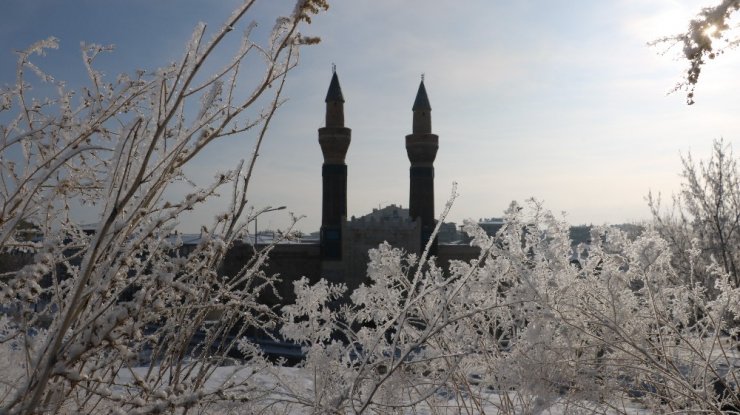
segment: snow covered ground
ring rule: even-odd
[[[653,413],[631,400],[616,400],[610,403],[614,409],[605,411],[603,403],[599,405],[592,402],[560,398],[548,399],[532,396],[524,396],[514,391],[498,391],[472,382],[455,388],[441,387],[431,396],[423,402],[404,408],[396,408],[388,413],[424,415],[481,414],[531,414],[554,415],[603,413],[610,414],[629,414],[642,415]],[[256,386],[265,391],[273,391],[270,398],[263,396],[259,403],[252,402],[214,403],[202,409],[204,414],[253,413],[306,414],[317,413],[315,409],[299,401],[294,395],[314,392],[312,375],[303,369],[292,367],[277,367],[273,370],[255,373],[251,368],[243,366],[224,366],[216,368],[203,390],[206,394],[215,390],[224,385],[241,383],[249,377],[252,385]],[[134,368],[134,373],[121,374],[116,382],[122,385],[135,385],[135,376],[145,377],[148,367]],[[286,389],[286,385],[290,385],[291,390]],[[121,392],[125,387],[118,387]]]

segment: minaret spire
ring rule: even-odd
[[[431,107],[426,90],[424,83],[424,74],[421,75],[421,80],[414,103],[412,109],[413,111],[422,110],[431,111]]]
[[[411,164],[410,169],[410,175],[409,214],[412,220],[419,220],[421,224],[421,249],[423,250],[430,238],[436,223],[434,209],[434,169],[433,165],[438,148],[438,135],[432,134],[431,123],[431,107],[424,83],[424,76],[423,74],[412,109],[413,113],[412,134],[406,136],[406,149]],[[432,246],[431,253],[436,255],[436,239]]]
[[[422,73],[422,77],[412,109],[413,113],[413,117],[412,132],[422,134],[431,133],[431,107],[424,83],[424,76]]]
[[[341,88],[336,71],[335,65],[332,65],[333,74],[330,83],[325,100],[326,106],[326,127],[344,127],[344,113],[343,108],[344,100]]]

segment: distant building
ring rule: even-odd
[[[496,233],[503,227],[504,223],[503,218],[497,218],[493,217],[491,218],[483,218],[479,220],[478,225],[485,231],[487,235],[491,236],[495,236]]]
[[[439,232],[437,236],[438,241],[440,245],[445,244],[458,244],[458,245],[462,243],[462,234],[458,232],[457,227],[455,223],[447,222],[443,222],[440,226]]]
[[[409,209],[406,209],[399,205],[392,204],[385,207],[379,208],[373,208],[372,212],[365,215],[359,218],[352,217],[350,221],[357,221],[368,222],[373,221],[396,222],[402,221],[409,218]]]

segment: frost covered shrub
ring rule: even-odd
[[[208,39],[204,23],[196,28],[181,60],[152,72],[142,71],[109,79],[94,68],[96,56],[109,50],[97,44],[83,45],[82,52],[90,83],[75,92],[42,71],[31,58],[59,45],[54,37],[37,43],[19,54],[16,84],[0,90],[0,205],[0,251],[31,254],[34,258],[22,268],[6,268],[0,279],[0,364],[4,373],[0,382],[0,413],[146,413],[204,408],[215,402],[251,399],[254,394],[251,375],[213,381],[214,372],[237,347],[255,371],[266,365],[242,336],[247,327],[269,327],[273,311],[254,301],[261,290],[268,288],[271,279],[259,271],[264,252],[228,280],[216,274],[226,249],[245,234],[247,224],[261,212],[248,209],[247,188],[256,157],[270,120],[281,102],[281,94],[287,73],[296,65],[298,46],[317,41],[300,35],[297,27],[327,5],[323,0],[300,0],[290,15],[278,18],[266,43],[256,44],[249,38],[254,25],[242,25],[255,3],[247,0]],[[223,136],[251,132],[255,139],[253,158],[233,170],[216,173],[212,185],[195,189],[180,201],[166,201],[163,195],[175,182],[187,180],[182,168],[207,145]],[[181,250],[182,243],[173,231],[180,214],[231,187],[231,207],[203,229],[199,245],[190,254]],[[213,74],[202,73],[226,37],[237,36],[239,26],[244,26],[241,45],[227,64]],[[80,204],[98,208],[99,220],[92,232],[84,232],[69,216]],[[57,88],[58,96],[45,98],[34,96],[28,74]],[[23,224],[33,224],[40,238],[27,238]]]
[[[692,158],[690,154],[682,159],[684,180],[681,191],[673,197],[673,208],[665,212],[661,207],[659,197],[648,196],[656,228],[673,248],[673,263],[688,283],[698,282],[702,283],[710,295],[716,294],[715,274],[712,270],[712,265],[717,264],[729,277],[734,286],[740,285],[740,178],[737,167],[737,158],[733,153],[731,145],[721,140],[715,140],[709,160],[701,161],[697,164]],[[698,254],[691,254],[698,249]]]
[[[455,409],[475,412],[538,413],[547,408],[572,412],[627,412],[641,408],[659,413],[705,411],[717,413],[724,406],[739,403],[737,394],[717,395],[718,383],[736,391],[740,365],[725,331],[731,322],[740,319],[740,290],[729,283],[727,274],[715,267],[720,295],[710,302],[701,284],[687,285],[671,265],[671,248],[653,229],[633,240],[614,227],[594,229],[591,244],[579,267],[572,264],[567,225],[534,203],[527,210],[513,204],[507,214],[505,227],[493,238],[471,223],[465,224],[475,246],[481,247],[480,258],[469,263],[453,262],[447,271],[436,266],[433,258],[415,257],[385,244],[370,252],[369,281],[350,294],[350,302],[337,308],[330,306],[347,288],[322,281],[312,286],[305,280],[296,282],[297,302],[284,308],[283,336],[303,344],[309,355],[301,368],[313,382],[301,389],[284,388],[282,403],[290,409],[327,413],[349,413]]]

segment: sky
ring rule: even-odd
[[[433,132],[439,135],[439,150],[435,164],[436,208],[439,213],[450,195],[453,181],[458,183],[458,195],[447,221],[501,216],[510,202],[535,198],[573,224],[624,223],[649,219],[650,213],[645,198],[650,190],[667,198],[680,189],[681,155],[690,152],[697,159],[708,157],[713,139],[723,138],[740,151],[739,51],[728,53],[704,68],[693,106],[687,106],[682,92],[668,94],[686,69],[676,50],[647,46],[648,41],[682,31],[701,7],[713,5],[717,0],[527,0],[511,1],[475,0],[337,0],[301,32],[323,38],[320,44],[302,49],[299,65],[291,74],[284,94],[289,99],[276,116],[260,156],[252,186],[251,201],[257,208],[287,206],[286,210],[267,213],[259,219],[259,229],[284,228],[289,222],[288,211],[302,217],[297,229],[309,232],[319,229],[321,218],[321,154],[316,131],[324,122],[324,99],[335,63],[344,95],[346,125],[352,129],[352,140],[346,159],[348,167],[348,216],[359,216],[391,203],[408,206],[408,165],[404,137],[411,132],[412,106],[422,72],[432,108]],[[83,82],[79,46],[81,41],[116,45],[116,51],[100,62],[107,75],[160,67],[181,57],[191,32],[198,20],[217,27],[239,2],[235,0],[4,0],[0,21],[0,85],[14,82],[14,52],[50,35],[61,39],[61,48],[36,61],[44,70],[73,85]],[[208,184],[216,173],[233,167],[251,154],[254,136],[244,135],[214,143],[185,170],[196,184]],[[179,227],[186,232],[196,231],[226,206],[227,200],[216,200],[182,218]],[[276,14],[289,14],[293,2],[286,0],[264,0],[251,18],[269,28]]]

